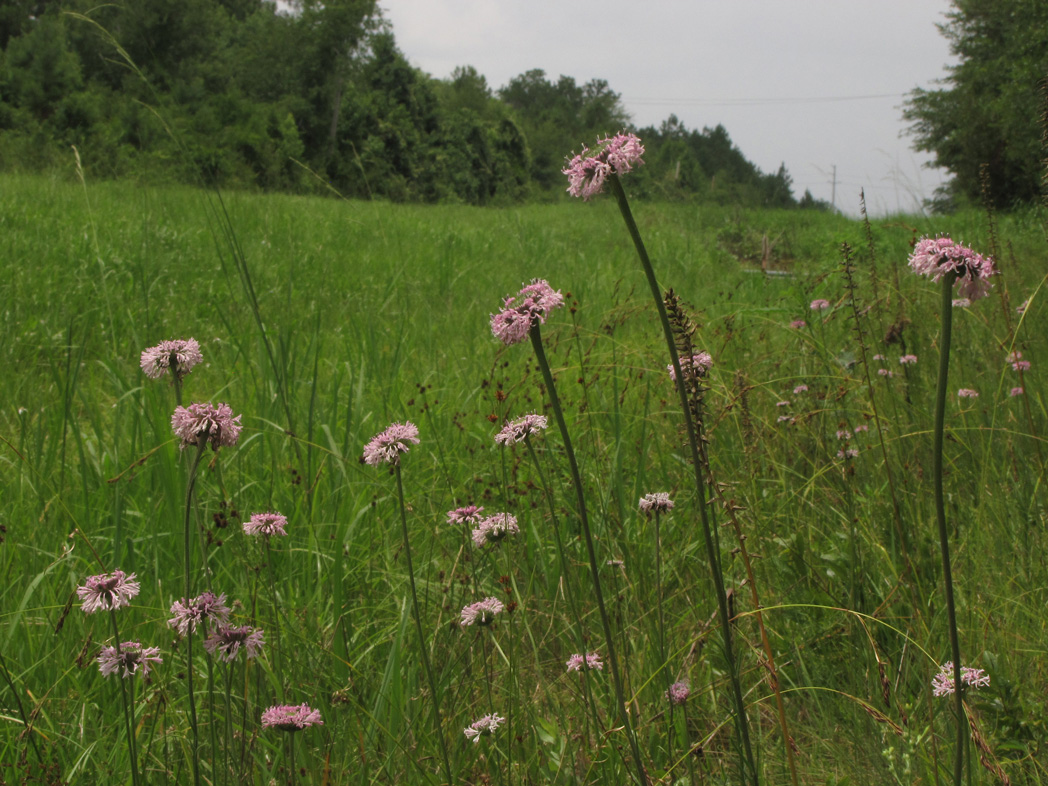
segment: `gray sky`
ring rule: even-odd
[[[593,78],[604,78],[621,97],[637,126],[658,125],[672,112],[693,130],[722,123],[745,156],[766,172],[774,172],[784,162],[793,179],[797,198],[808,188],[815,197],[831,201],[834,164],[837,178],[836,206],[849,213],[858,213],[859,189],[864,188],[871,215],[912,210],[944,180],[942,172],[922,167],[928,156],[912,151],[901,115],[902,96],[915,87],[934,87],[953,58],[936,25],[950,8],[949,0],[672,0],[577,2],[566,0],[380,0],[400,48],[412,65],[443,79],[458,65],[473,65],[495,90],[523,71],[541,67],[552,81],[564,73],[581,84]]]

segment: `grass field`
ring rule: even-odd
[[[548,410],[548,393],[529,345],[505,347],[490,335],[489,315],[531,278],[547,278],[569,307],[551,313],[542,332],[578,457],[631,720],[648,775],[662,783],[739,783],[739,762],[718,620],[664,342],[644,278],[613,200],[495,210],[237,194],[4,176],[0,189],[0,525],[0,783],[132,783],[121,685],[132,686],[139,783],[193,783],[187,644],[168,625],[171,603],[183,597],[184,523],[192,449],[181,450],[170,426],[176,391],[138,368],[141,351],[165,339],[196,337],[205,360],[184,379],[184,401],[226,401],[243,419],[238,445],[204,453],[191,510],[193,588],[227,594],[236,623],[265,629],[263,654],[226,663],[192,647],[200,780],[207,783],[442,783],[449,765],[456,784],[621,784],[637,778],[608,671],[565,671],[581,637],[589,651],[607,654],[561,436],[553,427],[526,446],[497,447],[492,439],[506,419]],[[1045,212],[1001,216],[895,217],[870,224],[819,213],[747,211],[633,203],[660,282],[681,295],[698,327],[693,343],[713,356],[703,419],[712,478],[721,492],[709,506],[733,610],[737,660],[762,784],[790,784],[782,729],[733,518],[751,558],[801,784],[949,783],[955,729],[951,700],[932,696],[932,678],[950,655],[930,476],[940,288],[910,273],[905,261],[917,236],[946,232],[999,260],[992,296],[954,312],[944,474],[963,664],[987,670],[991,685],[968,692],[970,783],[1048,784],[1048,661],[1045,462]],[[116,640],[107,615],[82,613],[75,591],[87,577],[119,569],[137,574],[141,593],[116,614],[120,639],[158,647],[163,661],[144,679],[105,679],[94,659]],[[395,474],[362,462],[363,445],[395,420],[417,423],[421,440],[400,462],[424,644],[414,625]],[[520,534],[478,549],[446,512],[470,503],[517,516]],[[324,721],[295,735],[260,726],[269,705],[308,703]],[[495,595],[509,606],[489,628],[460,626],[462,606]],[[638,511],[639,497],[667,491],[677,506],[662,518],[658,574],[654,523]],[[264,510],[287,516],[288,537],[250,538],[240,525]],[[506,718],[496,733],[471,743],[462,730],[490,712]],[[424,645],[433,667],[448,764],[433,725],[435,697],[419,656]],[[841,268],[843,242],[856,262],[857,323]],[[673,707],[664,694],[676,680],[690,684],[688,702]],[[1005,359],[1016,349],[1032,366],[1020,376]],[[562,571],[553,529],[563,535],[567,572]]]

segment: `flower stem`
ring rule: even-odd
[[[950,641],[953,661],[957,734],[953,786],[960,786],[963,772],[964,736],[964,725],[963,694],[961,678],[961,658],[954,597],[948,535],[945,512],[943,488],[943,445],[945,410],[948,376],[952,320],[952,296],[956,273],[948,272],[942,280],[941,330],[940,339],[940,359],[935,408],[933,459],[934,496],[941,552]]]
[[[615,649],[613,635],[601,588],[598,565],[587,515],[583,484],[550,367],[543,349],[539,322],[534,321],[529,332],[530,339],[545,381],[550,402],[562,436],[577,497],[578,511],[588,555],[593,586],[601,618],[616,697],[617,711],[621,722],[625,728],[637,769],[640,785],[645,786],[649,783],[634,730],[628,713]],[[584,651],[581,656],[587,657]]]
[[[193,596],[191,586],[191,522],[192,504],[198,470],[208,443],[204,434],[198,440],[197,449],[190,466],[187,482],[184,523],[184,591],[186,602],[190,601]],[[193,631],[191,626],[186,634],[187,654],[187,687],[189,703],[189,717],[191,729],[191,742],[190,755],[193,772],[193,781],[196,786],[200,785],[200,778],[198,757],[199,743],[199,733],[196,712],[193,682]]]
[[[132,774],[132,783],[137,786],[139,779],[139,773],[137,759],[137,752],[133,721],[134,713],[134,698],[133,687],[134,673],[130,678],[130,699],[128,695],[128,688],[122,675],[119,675],[127,735]],[[111,610],[110,615],[115,641],[116,650],[119,656],[121,645],[115,611]]]
[[[748,724],[731,634],[731,622],[722,572],[706,505],[706,491],[700,456],[698,431],[692,417],[676,344],[658,283],[645,247],[618,176],[612,172],[607,179],[615,196],[628,231],[633,241],[655,302],[675,374],[677,388],[687,433],[698,498],[698,504],[710,571],[714,583],[725,656],[729,672],[735,709],[735,721],[743,751],[743,781],[748,767],[753,785],[759,784],[758,773],[750,742]]]
[[[448,786],[454,783],[446,744],[442,729],[440,713],[441,705],[440,695],[429,660],[427,643],[423,631],[413,569],[400,465],[397,461],[394,465],[396,479],[408,576],[413,605],[413,609],[422,660],[434,702],[433,711],[434,730],[440,747],[445,775]]]

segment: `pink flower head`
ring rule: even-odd
[[[888,378],[893,378],[894,374],[890,369],[881,368],[877,370],[878,375]]]
[[[978,391],[971,389],[959,389],[957,394],[959,398],[970,398],[972,399],[980,397]]]
[[[198,445],[201,438],[216,451],[223,446],[231,447],[236,445],[241,430],[240,415],[234,417],[231,409],[227,404],[221,403],[216,407],[209,403],[192,403],[187,407],[177,407],[172,417],[172,428],[181,441],[180,448],[192,445]]]
[[[188,339],[168,340],[142,351],[140,364],[143,371],[147,376],[153,379],[159,379],[166,373],[170,371],[177,379],[181,380],[190,372],[192,368],[203,360],[199,344],[195,339]]]
[[[262,726],[266,728],[273,728],[288,732],[297,732],[314,725],[323,725],[319,711],[312,709],[306,704],[296,706],[292,705],[280,705],[272,706],[265,710],[261,717]]]
[[[777,418],[777,423],[782,423],[787,422],[791,424],[795,423],[795,417],[788,415],[782,415]]]
[[[879,354],[874,354],[872,358],[875,361],[880,361],[882,362],[886,360],[885,356],[883,354],[877,353]]]
[[[837,455],[838,458],[847,459],[857,458],[859,455],[859,450],[850,448],[848,449],[841,448],[843,449],[838,450]]]
[[[488,543],[495,543],[502,540],[509,534],[519,534],[519,529],[516,518],[512,515],[504,512],[495,514],[482,520],[472,533],[472,538],[478,549]]]
[[[839,440],[850,440],[852,436],[851,430],[844,429],[840,429],[836,431],[836,438]]]
[[[968,298],[958,298],[952,300],[952,306],[959,308],[965,308],[970,307],[972,301]]]
[[[865,424],[859,424],[854,427],[853,432],[857,434],[861,432],[869,432],[869,426]]]
[[[180,636],[185,636],[191,631],[195,631],[199,623],[211,620],[221,625],[227,625],[231,611],[226,605],[226,595],[222,594],[218,596],[208,590],[204,593],[188,602],[184,598],[174,602],[170,610],[173,616],[168,622],[169,626],[176,629]]]
[[[480,515],[484,508],[472,505],[464,507],[458,508],[447,513],[447,524],[465,524],[470,525],[479,523],[482,520]]]
[[[464,731],[466,737],[476,743],[478,742],[481,736],[490,735],[497,731],[498,725],[506,719],[495,714],[489,714],[470,724]]]
[[[579,672],[584,669],[589,670],[603,670],[603,664],[598,653],[592,652],[585,655],[579,654],[575,654],[571,655],[566,664],[567,671],[574,671]]]
[[[909,365],[916,364],[918,360],[917,356],[912,354],[907,354],[900,357],[899,362],[902,365]]]
[[[382,463],[399,464],[400,454],[408,452],[410,444],[420,444],[418,428],[410,422],[392,424],[384,431],[377,435],[365,446],[363,454],[365,463],[376,466]]]
[[[131,677],[140,672],[143,678],[148,675],[151,663],[161,663],[162,659],[159,655],[160,650],[156,647],[144,647],[138,642],[123,642],[117,647],[106,647],[102,649],[97,659],[101,673],[107,677],[117,674],[125,678]]]
[[[935,238],[923,238],[918,242],[909,258],[910,267],[917,273],[931,278],[936,282],[949,273],[956,273],[956,289],[961,296],[970,300],[975,300],[987,295],[991,286],[988,279],[995,274],[992,258],[982,256],[971,249],[955,242],[946,235]]]
[[[674,503],[666,492],[648,493],[639,499],[639,510],[649,516],[653,513],[666,513],[674,507]]]
[[[232,662],[242,649],[245,653],[245,657],[249,659],[256,658],[260,653],[265,643],[264,630],[250,626],[223,626],[216,627],[204,642],[204,647],[207,652],[227,662]]]
[[[286,536],[287,518],[280,513],[272,512],[251,514],[249,521],[243,523],[244,534],[270,536]]]
[[[775,407],[780,408],[789,407],[792,403],[788,400],[783,400],[776,402]]]
[[[553,290],[546,280],[536,279],[525,286],[515,295],[504,298],[503,309],[500,313],[490,315],[491,332],[507,346],[521,342],[527,337],[533,324],[543,324],[550,311],[563,305],[563,295],[558,291]]]
[[[701,352],[693,355],[691,358],[685,357],[679,358],[681,369],[686,378],[694,376],[698,378],[703,378],[714,364],[711,355],[707,352]],[[672,364],[668,364],[667,367],[671,380],[676,381],[676,375]]]
[[[504,604],[498,599],[494,597],[489,597],[466,606],[461,611],[460,625],[465,626],[477,625],[484,626],[490,625],[494,620],[496,615],[504,610]]]
[[[939,670],[933,679],[933,695],[937,697],[954,694],[956,687],[954,676],[954,666],[952,661],[948,661],[940,666]],[[971,688],[987,687],[990,683],[990,678],[983,669],[978,669],[967,667],[961,667],[961,680],[962,684]]]
[[[1012,366],[1013,370],[1018,371],[1028,371],[1031,366],[1031,362],[1022,359],[1022,351],[1015,350],[1008,355],[1006,359]]]
[[[1020,396],[1024,394],[1024,387],[1013,387],[1008,394],[1012,397]]]
[[[111,611],[129,605],[131,598],[139,594],[140,586],[135,579],[135,574],[126,574],[122,571],[117,570],[112,573],[88,577],[83,585],[77,588],[76,592],[82,602],[82,610],[88,614],[102,610]]]
[[[512,443],[520,442],[532,435],[540,432],[547,428],[548,421],[545,416],[532,413],[507,423],[494,438],[496,443],[508,446]]]
[[[673,705],[678,706],[684,704],[690,695],[690,688],[687,682],[683,681],[679,681],[672,684],[666,692],[666,699]]]
[[[810,302],[810,309],[814,311],[818,311],[830,309],[831,305],[828,300],[824,299],[816,299]]]
[[[806,327],[806,321],[801,319],[796,319],[790,322],[790,328],[795,329],[801,329]]]
[[[601,191],[608,175],[612,174],[621,175],[631,171],[634,165],[644,164],[641,157],[644,153],[644,148],[638,137],[631,133],[606,137],[602,140],[598,139],[597,148],[590,150],[584,146],[582,152],[570,159],[562,173],[568,176],[569,184],[567,190],[570,195],[587,200]]]
[[[808,392],[809,389],[807,385],[801,384],[796,386],[793,390],[793,395],[799,395]]]

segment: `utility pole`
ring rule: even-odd
[[[833,177],[832,181],[831,202],[831,206],[834,212],[836,212],[835,203],[836,181],[836,163],[833,166]]]

